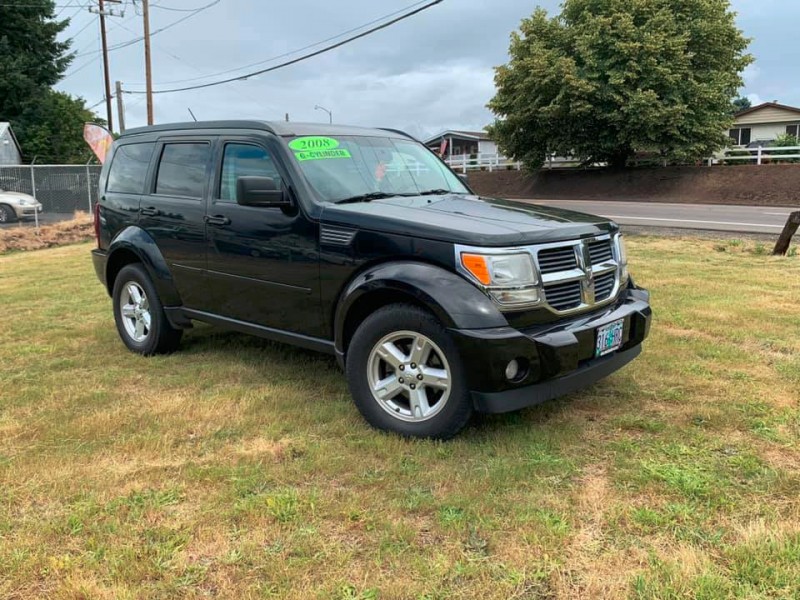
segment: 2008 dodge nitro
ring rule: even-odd
[[[95,221],[98,246],[92,253],[96,273],[111,295],[118,332],[128,349],[146,355],[176,350],[184,330],[197,320],[333,354],[345,369],[351,393],[360,412],[373,426],[411,436],[446,438],[458,433],[474,411],[501,412],[516,410],[584,387],[622,367],[638,355],[652,319],[648,293],[635,285],[628,272],[624,242],[616,224],[604,218],[518,202],[479,197],[433,153],[411,137],[394,130],[261,121],[220,121],[156,126],[127,131],[115,144],[102,172]]]

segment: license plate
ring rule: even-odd
[[[621,346],[624,326],[624,319],[620,319],[597,329],[596,347],[595,356],[597,357],[605,355],[616,350]]]

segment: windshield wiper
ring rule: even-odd
[[[374,200],[396,197],[410,196],[415,194],[388,193],[384,192],[371,192],[369,193],[357,195],[336,201],[335,204],[342,204],[364,202],[368,202]]]
[[[454,193],[452,190],[443,189],[433,189],[420,192],[417,194],[421,196],[432,195],[442,195]]]

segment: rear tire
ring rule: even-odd
[[[112,296],[115,320],[118,332],[124,344],[132,351],[146,356],[172,352],[178,348],[182,335],[182,330],[173,328],[168,321],[155,288],[142,264],[134,263],[122,268],[115,279]]]
[[[0,204],[0,223],[9,223],[17,221],[17,216],[14,210],[10,207],[8,205]]]
[[[371,425],[382,430],[395,432],[408,437],[447,439],[457,434],[468,422],[474,410],[466,382],[463,365],[454,342],[445,329],[431,314],[413,305],[395,304],[381,308],[364,320],[356,331],[350,343],[346,361],[346,370],[349,387],[357,408]]]

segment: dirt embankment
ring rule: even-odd
[[[41,226],[38,232],[31,226],[7,227],[0,229],[0,254],[18,251],[35,250],[52,247],[83,242],[93,239],[94,235],[92,218],[88,213],[78,211],[72,220],[63,221],[50,225]]]
[[[601,170],[543,170],[532,175],[522,171],[469,172],[470,185],[481,195],[512,198],[617,200],[688,203],[793,206],[800,206],[800,164],[781,165],[753,165],[702,167],[638,168],[621,171]]]

